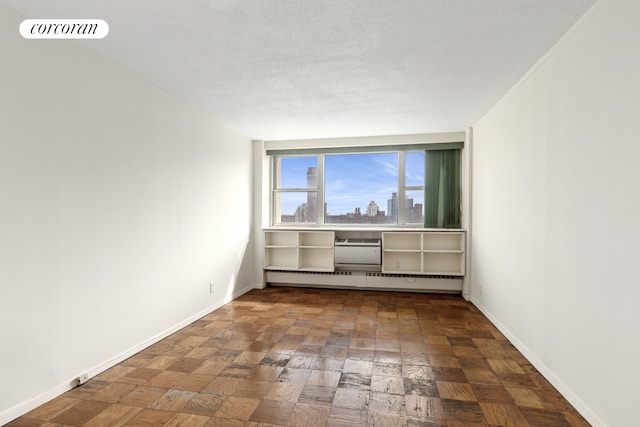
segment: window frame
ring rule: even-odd
[[[423,191],[423,210],[422,215],[424,219],[425,209],[424,193],[425,189],[425,175],[423,178],[423,183],[421,186],[411,185],[412,186],[406,185],[406,174],[407,170],[406,163],[406,153],[412,153],[425,152],[422,150],[403,150],[399,152],[398,185],[398,199],[403,201],[406,199],[407,191]],[[398,206],[398,218],[397,225],[405,227],[418,227],[423,228],[424,222],[418,223],[413,222],[411,223],[407,222],[406,211],[406,205],[401,210]],[[424,167],[423,169],[423,175],[424,175]]]
[[[425,152],[422,144],[414,146],[399,146],[395,149],[375,149],[378,147],[370,147],[364,150],[360,147],[351,151],[346,149],[335,152],[323,152],[319,150],[312,150],[308,153],[300,153],[294,150],[288,154],[286,150],[273,154],[266,153],[270,158],[271,177],[269,202],[271,206],[269,222],[271,227],[301,227],[338,228],[347,226],[357,228],[378,228],[382,227],[399,228],[424,228],[424,223],[407,223],[406,206],[402,203],[398,202],[398,211],[396,222],[392,224],[364,224],[352,223],[348,224],[330,223],[325,223],[325,155],[371,154],[386,153],[392,152],[397,154],[398,169],[397,180],[397,192],[399,201],[403,201],[408,191],[425,191],[424,178],[421,186],[414,185],[406,186],[406,154],[413,152]],[[279,159],[289,157],[315,157],[317,161],[318,176],[316,189],[312,187],[300,188],[285,188],[277,186],[280,169]],[[283,222],[277,220],[282,218],[277,202],[277,196],[284,193],[297,193],[303,193],[316,192],[317,202],[317,222]],[[423,219],[425,212],[425,203],[423,199]]]
[[[316,223],[293,222],[289,223],[279,222],[275,222],[276,218],[281,217],[281,213],[278,212],[280,207],[276,200],[277,196],[284,193],[303,193],[307,194],[311,192],[316,192],[317,201],[321,201],[321,194],[323,198],[323,193],[320,187],[324,187],[324,179],[320,175],[321,171],[325,167],[320,165],[321,160],[318,155],[284,155],[272,156],[270,164],[271,164],[271,195],[270,199],[271,209],[270,224],[273,226],[280,226],[290,224],[298,225],[303,224],[320,225],[320,215],[324,223],[324,209],[318,212]],[[316,187],[307,187],[303,188],[299,187],[277,187],[277,183],[279,179],[278,170],[279,172],[279,164],[278,160],[284,157],[313,157],[316,156],[318,173]]]

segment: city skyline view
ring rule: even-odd
[[[370,202],[374,201],[379,205],[381,210],[386,210],[386,200],[390,198],[392,193],[397,191],[398,162],[396,153],[380,153],[376,154],[338,155],[325,155],[325,200],[327,207],[327,214],[332,215],[337,215],[353,213],[357,207],[364,213]]]

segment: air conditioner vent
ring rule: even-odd
[[[281,270],[269,270],[278,273],[288,274],[292,274],[301,275],[299,274],[308,275],[331,275],[348,276],[352,275],[352,271],[343,271],[325,272],[303,271]]]
[[[366,275],[372,277],[377,277],[400,278],[410,278],[433,279],[453,279],[460,280],[459,276],[435,275],[426,275],[404,274],[393,274],[377,272],[367,272]]]

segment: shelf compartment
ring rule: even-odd
[[[333,248],[301,248],[299,252],[300,258],[300,270],[317,271],[334,271],[334,255]]]
[[[421,233],[401,232],[394,232],[392,233],[382,233],[383,244],[384,250],[422,250],[421,241]]]
[[[441,233],[429,232],[424,232],[422,238],[422,248],[426,251],[462,251],[464,243],[464,234],[455,232],[445,232]]]
[[[332,232],[323,231],[317,232],[300,232],[299,237],[299,245],[302,247],[334,247],[335,234]]]
[[[298,232],[294,231],[265,231],[265,247],[296,247],[298,244]]]
[[[298,251],[296,247],[282,247],[276,248],[272,247],[265,249],[264,263],[264,267],[268,269],[295,270],[299,269],[298,255]]]
[[[462,253],[458,254],[438,252],[425,252],[423,255],[423,274],[444,275],[464,275],[464,256]]]
[[[388,273],[396,273],[417,272],[421,272],[421,253],[417,252],[400,252],[384,251],[383,256],[383,262],[382,271]]]

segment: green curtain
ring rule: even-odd
[[[461,199],[461,150],[457,149],[450,150],[431,150],[425,151],[425,219],[424,228],[461,228],[461,213],[460,209]]]

